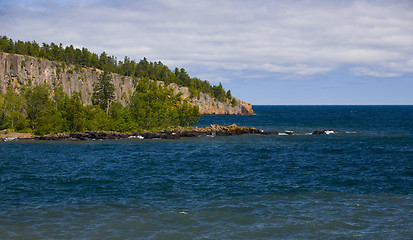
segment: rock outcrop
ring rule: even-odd
[[[187,87],[181,87],[174,83],[171,84],[175,94],[179,92],[183,93],[183,97],[190,99],[190,102],[193,105],[199,106],[201,114],[206,115],[253,115],[254,113],[251,104],[245,102],[241,100],[237,99],[236,100],[237,103],[236,106],[232,106],[231,103],[227,103],[216,101],[209,95],[201,92],[199,98],[195,97],[194,98],[190,98],[190,93]]]
[[[309,135],[307,134],[299,133],[297,134],[292,131],[281,132],[273,131],[265,131],[251,127],[237,126],[235,123],[227,126],[212,124],[206,127],[183,128],[179,127],[173,129],[169,129],[153,132],[142,132],[122,133],[111,131],[105,131],[95,132],[91,131],[71,133],[66,133],[50,134],[42,136],[38,136],[28,133],[7,133],[4,131],[0,131],[0,141],[11,141],[19,139],[53,140],[64,140],[68,139],[73,140],[95,140],[118,139],[124,139],[128,138],[133,139],[177,139],[189,137],[199,137],[206,136],[210,137],[221,136],[227,136],[249,134],[255,134],[271,136],[281,136],[304,135]],[[332,130],[316,130],[311,135],[333,134],[337,132]]]
[[[32,85],[45,83],[51,85],[61,84],[64,92],[71,96],[75,92],[81,93],[83,104],[91,104],[94,83],[96,83],[102,71],[102,70],[83,67],[76,67],[72,65],[67,65],[62,62],[55,62],[39,58],[14,54],[0,52],[0,91],[4,92],[10,86],[19,91],[20,87],[24,85]],[[236,106],[232,106],[230,102],[225,102],[215,101],[212,97],[207,94],[201,93],[199,99],[195,97],[191,99],[188,88],[179,86],[175,84],[169,85],[174,89],[175,93],[182,92],[184,98],[188,98],[191,104],[199,106],[201,115],[212,115],[216,114],[223,115],[249,115],[254,114],[251,104],[244,102],[236,98]],[[133,93],[134,87],[139,80],[139,78],[123,76],[116,74],[112,74],[113,82],[115,86],[115,98],[124,105]]]
[[[0,131],[0,141],[9,141],[19,139],[33,139],[36,137],[33,134],[29,133],[22,133],[12,132]]]
[[[330,135],[328,134],[333,134],[335,133],[334,130],[317,130],[315,131],[311,134],[316,135],[320,135],[325,134]]]
[[[208,136],[212,137],[219,136],[225,136],[249,134],[262,134],[263,131],[255,128],[246,127],[242,126],[238,126],[234,124],[228,126],[224,126],[212,124],[211,125],[203,128],[196,127],[189,130],[182,128],[177,128],[169,130],[164,130],[153,132],[146,132],[138,133],[140,132],[128,133],[121,133],[110,131],[93,132],[89,131],[85,132],[69,133],[54,134],[34,137],[34,139],[41,140],[64,140],[68,139],[75,140],[96,140],[119,139],[133,138],[140,139],[178,139],[188,137],[195,137]]]

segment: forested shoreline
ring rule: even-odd
[[[102,131],[130,132],[137,131],[151,131],[180,126],[189,126],[200,119],[199,107],[190,105],[186,100],[182,98],[180,93],[174,94],[171,88],[145,77],[138,81],[134,92],[126,106],[114,101],[114,88],[111,75],[106,71],[101,73],[98,82],[94,85],[93,100],[93,105],[83,105],[80,93],[74,93],[69,97],[62,89],[62,85],[50,86],[45,84],[30,86],[23,86],[18,94],[12,88],[8,88],[5,93],[0,93],[0,130],[4,129],[8,131],[25,132],[41,135],[67,132]]]

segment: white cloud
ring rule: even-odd
[[[413,52],[413,5],[408,1],[346,1],[342,4],[323,1],[258,1],[254,0],[234,1],[188,1],[165,0],[149,1],[67,1],[55,2],[38,0],[28,4],[17,0],[15,5],[8,3],[7,11],[0,5],[1,34],[17,39],[45,42],[59,42],[87,47],[89,50],[99,52],[104,51],[121,59],[125,55],[137,60],[146,57],[150,60],[161,60],[172,68],[176,66],[195,69],[198,76],[208,76],[210,82],[217,82],[219,77],[224,81],[230,81],[235,74],[228,71],[262,71],[284,78],[307,78],[352,65],[350,72],[356,75],[366,75],[374,77],[393,77],[411,73],[411,64]],[[372,70],[385,66],[385,71]]]
[[[381,77],[379,78],[386,77],[398,77],[402,74],[395,72],[386,72],[382,70],[371,69],[366,67],[355,67],[350,70],[357,76],[364,76]]]

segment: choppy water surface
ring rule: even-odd
[[[203,126],[211,123],[243,125],[278,131],[290,130],[303,135],[287,136],[248,135],[224,137],[205,137],[176,140],[151,140],[61,141],[54,142],[26,141],[0,142],[0,239],[217,239],[413,239],[413,106],[255,106],[256,116],[219,116],[203,117],[198,125]],[[333,129],[338,133],[331,135],[304,135],[318,129]]]

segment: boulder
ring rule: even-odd
[[[260,129],[238,126],[234,124],[227,126],[222,126],[214,124],[210,124],[212,125],[203,128],[195,127],[190,130],[178,127],[178,128],[170,130],[165,130],[154,132],[145,132],[141,133],[137,132],[129,133],[121,133],[110,131],[103,131],[97,132],[91,131],[71,133],[70,134],[64,133],[53,135],[47,135],[39,137],[36,137],[36,139],[43,140],[53,140],[68,139],[68,138],[76,140],[93,140],[100,139],[98,140],[109,139],[124,139],[128,138],[151,139],[157,138],[164,139],[179,139],[183,137],[216,136],[226,136],[246,134],[254,134],[275,135],[279,133],[275,132],[264,132]]]
[[[279,133],[275,131],[271,131],[267,132],[260,132],[261,135],[279,135]]]
[[[327,134],[332,134],[336,133],[332,130],[317,130],[312,133],[314,135],[319,135],[326,134],[329,135]]]

